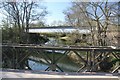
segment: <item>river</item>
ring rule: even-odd
[[[69,53],[68,55],[62,54],[64,53],[58,53],[60,52],[56,53],[58,52],[52,54],[52,53],[51,53],[47,51],[43,53],[42,52],[38,54],[35,54],[34,52],[34,54],[30,56],[29,65],[29,67],[33,70],[46,70],[44,69],[48,68],[49,65],[45,59],[45,58],[46,57],[46,58],[50,63],[51,61],[49,60],[53,58],[53,54],[54,54],[54,56],[55,60],[54,58],[55,62],[58,58],[62,58],[57,61],[57,65],[65,72],[76,72],[82,65],[77,63],[69,57]],[[44,57],[43,56],[43,55],[44,54],[48,56],[50,57],[48,58],[46,56]],[[59,68],[58,71],[60,71]],[[62,56],[64,55],[64,57]]]

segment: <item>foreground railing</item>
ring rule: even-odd
[[[22,69],[26,66],[27,66],[29,70],[30,68],[27,61],[28,61],[30,55],[34,53],[39,54],[37,55],[41,54],[42,58],[45,60],[48,65],[48,68],[44,70],[46,71],[49,70],[55,71],[59,71],[64,72],[64,71],[58,64],[58,62],[62,59],[67,55],[70,54],[68,53],[74,54],[80,59],[80,63],[82,63],[82,67],[81,65],[77,72],[89,72],[96,71],[98,72],[102,70],[105,71],[107,71],[106,68],[112,68],[108,71],[113,73],[118,71],[120,68],[120,60],[119,62],[120,56],[120,49],[119,47],[107,46],[91,47],[93,46],[89,47],[73,46],[44,46],[25,44],[20,44],[18,45],[1,45],[2,47],[3,52],[2,53],[3,57],[2,62],[6,65],[11,65],[11,69],[12,68],[18,69],[16,68]],[[57,51],[63,51],[61,56],[57,57],[55,57],[55,55]],[[47,51],[49,51],[52,55],[52,57],[50,57],[43,52]],[[115,60],[110,62],[109,59],[112,60],[114,59]],[[110,65],[109,66],[109,67],[106,66]],[[114,66],[113,64],[114,62]]]

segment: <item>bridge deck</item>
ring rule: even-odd
[[[88,72],[90,73],[73,73],[75,72],[70,73],[58,72],[51,72],[37,71],[22,70],[15,70],[9,69],[6,69],[2,70],[2,78],[43,78],[45,80],[48,78],[52,78],[56,79],[54,78],[59,79],[57,78],[62,79],[69,78],[73,79],[74,77],[74,80],[78,79],[87,80],[91,80],[89,79],[94,80],[105,80],[103,79],[108,80],[119,80],[120,79],[118,75],[118,74],[102,73]]]

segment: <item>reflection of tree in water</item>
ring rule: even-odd
[[[77,71],[81,65],[77,63],[75,62],[77,61],[75,61],[68,56],[70,55],[67,55],[65,56],[58,61],[57,62],[58,66],[64,71],[67,72],[71,71],[69,72],[73,71],[71,72],[76,71]],[[41,55],[40,55],[42,52],[38,55],[39,54],[34,53],[30,56],[34,57],[31,59],[38,59],[37,62],[37,64],[43,64],[44,66],[44,64],[49,66],[48,63],[43,60],[43,61],[39,59],[44,59],[44,57]],[[64,55],[61,53],[56,52],[54,55],[55,59],[56,60]],[[53,55],[53,54],[49,52],[44,52],[45,55],[49,56],[49,58],[45,58],[48,59],[48,61],[50,57],[52,59]],[[39,67],[40,67],[40,66],[39,65]]]

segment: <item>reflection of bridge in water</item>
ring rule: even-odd
[[[78,72],[83,72],[88,71],[86,72],[98,71],[99,69],[99,63],[103,62],[108,56],[112,56],[112,58],[119,59],[120,59],[120,48],[115,47],[111,46],[103,47],[102,46],[98,47],[89,47],[73,46],[47,46],[31,45],[25,44],[27,45],[23,44],[25,45],[19,44],[21,45],[2,45],[3,51],[3,53],[2,53],[5,58],[6,59],[10,60],[11,57],[9,56],[13,55],[13,59],[12,59],[14,68],[18,68],[17,67],[20,63],[24,63],[24,62],[28,57],[31,53],[30,54],[31,50],[33,52],[37,52],[39,54],[41,51],[48,50],[52,51],[52,58],[48,58],[50,57],[48,56],[43,53],[41,53],[44,58],[44,59],[49,65],[47,66],[49,66],[45,71],[49,70],[56,71],[57,69],[62,72],[64,72],[57,64],[57,62],[63,58],[65,56],[71,52],[71,51],[79,57],[83,64],[77,71]],[[55,57],[55,55],[54,57],[56,51],[64,51],[63,55],[58,57],[57,60]],[[9,49],[15,49],[12,51],[16,53],[14,54],[9,54],[8,56],[8,53],[4,51]],[[115,68],[110,71],[113,72],[113,73],[117,71],[120,67],[120,65],[118,65],[114,67]],[[24,55],[19,54],[23,52],[19,52],[21,50],[27,50],[28,53],[25,54],[23,53]],[[81,52],[84,52],[84,58],[81,54]],[[17,58],[19,58],[20,56],[21,58],[17,60]],[[47,57],[49,60],[49,61],[46,59]]]

